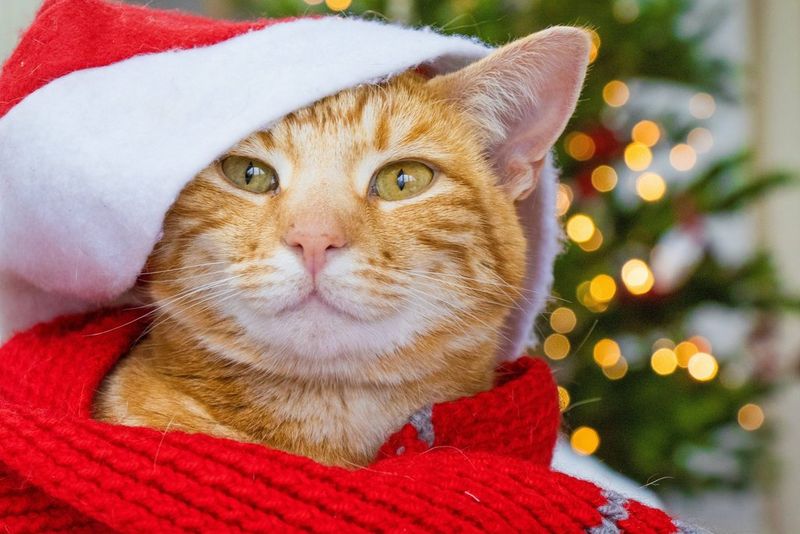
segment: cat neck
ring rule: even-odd
[[[427,355],[398,355],[402,358],[429,357],[446,363],[429,375],[390,385],[345,377],[327,377],[323,379],[264,370],[255,365],[232,360],[211,350],[176,321],[168,318],[159,322],[145,339],[123,360],[100,398],[98,416],[135,425],[198,431],[239,440],[263,443],[275,448],[311,457],[324,463],[340,465],[366,465],[392,432],[400,428],[415,411],[435,403],[473,394],[488,389],[492,384],[495,343],[484,341],[455,349],[443,340],[439,347],[426,344]],[[124,407],[115,398],[129,399]]]

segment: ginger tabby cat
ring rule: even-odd
[[[205,169],[186,187],[165,218],[163,237],[151,255],[140,282],[156,312],[148,333],[109,375],[96,399],[97,419],[128,425],[198,432],[263,444],[334,465],[368,465],[385,439],[422,407],[490,389],[504,320],[523,299],[526,243],[514,203],[532,191],[547,155],[572,113],[587,63],[588,41],[583,30],[555,27],[502,47],[482,60],[453,73],[430,78],[411,71],[384,82],[345,90],[289,115],[268,130],[251,135]]]

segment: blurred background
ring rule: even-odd
[[[800,119],[800,0],[149,0],[150,7],[186,9],[216,17],[247,18],[326,13],[356,14],[377,19],[436,26],[440,31],[472,35],[496,45],[555,24],[576,24],[591,28],[594,42],[590,74],[577,113],[556,148],[564,179],[558,193],[558,209],[565,226],[565,250],[556,267],[555,299],[531,336],[534,351],[552,360],[564,415],[564,436],[574,454],[596,458],[658,494],[668,509],[719,532],[797,532],[800,527],[800,323]],[[39,0],[4,0],[0,5],[0,59],[11,51],[21,30],[31,21]]]

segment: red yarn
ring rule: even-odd
[[[409,423],[388,441],[374,465],[355,471],[323,466],[308,459],[263,447],[203,435],[110,425],[89,419],[94,392],[105,374],[143,331],[132,312],[108,312],[100,314],[67,317],[14,336],[0,351],[0,526],[10,532],[85,531],[89,532],[280,531],[414,532],[465,531],[581,532],[602,525],[608,498],[596,485],[548,470],[559,421],[556,394],[550,373],[542,361],[524,358],[503,368],[495,390],[433,407],[432,415],[435,436],[432,448],[423,443]],[[627,519],[617,524],[627,531],[677,532],[667,514],[627,500]]]
[[[29,94],[53,80],[76,70],[105,66],[137,55],[212,45],[255,29],[259,29],[283,21],[278,19],[244,22],[220,21],[174,11],[157,10],[144,7],[110,3],[100,0],[46,0],[33,24],[3,67],[0,77],[0,118]]]

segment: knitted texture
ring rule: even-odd
[[[101,379],[141,334],[143,326],[132,312],[108,312],[60,319],[14,336],[0,351],[0,528],[8,532],[49,532],[60,530],[95,532],[206,532],[279,531],[350,532],[400,531],[413,532],[682,532],[665,513],[615,495],[613,499],[595,485],[548,469],[559,420],[555,387],[545,363],[525,357],[500,369],[496,388],[472,397],[436,405],[431,409],[433,447],[418,439],[414,425],[408,424],[390,438],[373,466],[355,471],[323,466],[308,459],[260,446],[195,434],[111,425],[89,419],[94,394]]]

